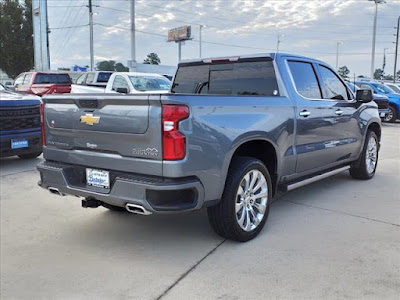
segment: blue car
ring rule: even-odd
[[[389,107],[390,111],[386,116],[383,121],[395,123],[397,119],[400,119],[400,94],[397,93],[386,85],[376,82],[355,82],[356,85],[362,89],[371,89],[375,95],[376,94],[383,95],[388,97],[390,103]]]
[[[38,157],[42,152],[41,110],[41,101],[40,97],[33,95],[23,95],[9,90],[0,84],[0,157],[13,156],[18,155],[20,158],[27,159]]]
[[[373,101],[375,101],[378,106],[378,108],[379,114],[382,120],[385,120],[386,116],[391,113],[391,110],[389,108],[389,101],[388,97],[383,95],[373,93]],[[353,93],[355,94],[360,88],[351,82],[346,82],[346,83]]]

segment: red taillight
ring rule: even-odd
[[[45,127],[45,117],[44,115],[45,105],[46,104],[42,103],[40,105],[41,124],[41,129],[42,145],[45,146],[46,146],[46,142]]]
[[[163,158],[165,160],[178,160],[183,159],[186,155],[186,139],[184,135],[179,131],[179,122],[189,117],[189,110],[187,106],[181,105],[162,105],[162,126]]]

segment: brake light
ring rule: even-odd
[[[183,159],[186,155],[186,136],[179,131],[179,122],[189,117],[189,110],[187,106],[181,105],[162,105],[162,132],[163,154],[163,160],[179,160]]]
[[[45,117],[44,115],[45,105],[46,104],[42,103],[40,105],[41,124],[41,129],[42,145],[45,146],[46,146],[46,142],[45,125]]]

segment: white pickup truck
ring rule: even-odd
[[[110,75],[108,82],[105,87],[95,86],[79,85],[77,80],[77,84],[72,85],[71,93],[122,93],[126,94],[147,93],[166,93],[170,90],[171,83],[168,79],[161,75],[157,74],[148,73],[126,72],[115,72]]]

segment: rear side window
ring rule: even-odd
[[[88,74],[83,74],[76,80],[76,84],[83,84],[86,79],[87,75]]]
[[[86,84],[92,84],[94,80],[95,74],[96,73],[88,73],[86,81]]]
[[[297,92],[301,95],[306,98],[313,99],[322,99],[322,95],[314,69],[312,64],[306,62],[290,61],[288,62],[290,69],[291,73],[294,81]]]
[[[106,83],[108,82],[110,77],[112,73],[106,73],[102,72],[98,74],[97,82],[102,83]]]
[[[278,87],[273,66],[272,61],[257,61],[245,62],[236,63],[203,65],[183,66],[179,67],[178,71],[175,77],[172,92],[177,93],[191,93],[233,95],[249,95],[272,96],[278,96]]]
[[[323,85],[325,89],[324,92],[324,99],[344,100],[348,100],[348,94],[347,89],[344,84],[333,71],[329,69],[324,66],[319,65],[319,69],[321,74],[322,80]]]
[[[32,74],[26,74],[22,84],[25,85],[29,85],[32,78]]]
[[[130,91],[129,86],[127,82],[122,76],[118,75],[117,75],[114,80],[112,88],[113,91],[117,91],[118,88],[126,88],[128,92]]]

